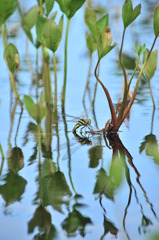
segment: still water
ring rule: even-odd
[[[58,62],[58,109],[57,114],[52,107],[48,107],[48,114],[41,124],[40,135],[37,134],[38,130],[36,124],[27,113],[25,106],[22,115],[20,106],[16,101],[10,87],[9,74],[1,50],[0,59],[1,64],[0,79],[0,113],[1,117],[0,132],[0,142],[5,158],[0,155],[0,235],[0,239],[5,240],[14,239],[18,240],[37,239],[115,239],[123,240],[128,239],[159,239],[159,194],[158,190],[159,176],[159,148],[158,144],[159,120],[159,71],[157,70],[151,82],[156,108],[154,112],[149,89],[145,80],[141,80],[140,89],[130,113],[129,119],[122,125],[118,137],[105,141],[101,135],[96,135],[83,139],[87,135],[86,131],[82,140],[71,132],[75,124],[69,115],[80,116],[86,110],[94,128],[103,128],[110,115],[108,105],[104,93],[98,85],[94,108],[91,108],[95,85],[95,78],[93,74],[97,59],[96,53],[93,54],[92,70],[90,76],[90,91],[87,91],[84,105],[82,100],[88,72],[89,62],[85,40],[85,33],[87,28],[84,22],[84,6],[70,21],[68,48],[68,65],[65,113],[61,113],[61,92],[63,81],[64,56],[63,58],[66,21],[64,17],[64,34],[56,55]],[[123,79],[122,73],[118,63],[118,51],[120,46],[123,27],[121,17],[122,1],[98,1],[110,14],[110,24],[114,41],[119,44],[100,64],[100,78],[107,85],[115,105],[116,104]],[[36,102],[36,50],[32,44],[26,40],[26,36],[20,27],[15,38],[9,38],[9,42],[15,43],[19,51],[21,63],[20,68],[16,75],[16,84],[21,99],[23,100],[24,94],[30,95]],[[142,14],[127,30],[124,46],[124,53],[134,57],[134,44],[136,40],[150,48],[153,39],[152,15],[156,1],[143,1],[142,6]],[[17,11],[8,21],[7,26],[8,30],[11,25],[20,21]],[[22,10],[26,11],[37,2],[31,1],[25,2],[21,1]],[[54,76],[51,65],[52,92],[54,92]],[[43,80],[39,80],[39,94],[43,88]],[[57,19],[62,15],[56,3],[55,7],[58,11]],[[41,71],[40,59],[39,55],[39,74]],[[2,40],[0,37],[0,45],[3,50]],[[133,1],[133,5],[137,5],[139,1]],[[155,49],[159,46],[158,40]],[[39,147],[39,135],[41,143]]]

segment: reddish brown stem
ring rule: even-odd
[[[111,114],[112,119],[112,123],[115,129],[116,127],[117,129],[117,119],[115,111],[110,95],[108,90],[104,85],[99,78],[97,74],[97,70],[100,60],[100,58],[99,58],[95,68],[95,72],[94,73],[97,80],[99,82],[103,89],[106,95],[108,101]]]

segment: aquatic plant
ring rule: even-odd
[[[124,88],[123,99],[121,103],[118,103],[116,109],[115,108],[111,97],[109,91],[105,86],[98,76],[97,72],[98,66],[102,58],[110,52],[116,45],[116,43],[112,44],[112,36],[110,30],[108,26],[108,15],[106,15],[99,20],[95,24],[90,21],[89,24],[93,37],[97,44],[98,58],[94,73],[97,80],[102,87],[105,93],[106,97],[108,101],[111,114],[111,118],[106,122],[104,130],[104,134],[106,133],[110,134],[111,133],[117,132],[127,116],[134,102],[135,98],[138,88],[139,83],[144,70],[150,84],[150,80],[154,74],[156,68],[157,62],[157,51],[152,52],[156,41],[159,34],[159,6],[155,7],[154,19],[153,24],[155,37],[150,50],[146,50],[143,60],[143,65],[140,69],[139,73],[133,93],[129,102],[128,99],[128,94],[132,80],[137,69],[139,64],[139,60],[141,56],[145,49],[145,45],[138,47],[136,45],[136,50],[138,55],[138,59],[136,63],[136,66],[132,75],[129,81],[126,72],[124,65],[122,61],[122,52],[124,41],[125,36],[125,32],[128,26],[139,16],[141,9],[141,4],[137,5],[133,10],[132,1],[130,0],[126,0],[123,6],[122,11],[122,17],[124,28],[123,32],[121,45],[119,53],[119,61],[123,72],[124,80]],[[155,106],[154,101],[152,97],[154,107]],[[152,91],[150,95],[152,96]]]

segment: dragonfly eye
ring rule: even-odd
[[[91,119],[89,119],[88,122],[89,126],[91,123]]]

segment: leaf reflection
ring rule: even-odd
[[[43,189],[43,205],[45,206],[52,205],[57,211],[62,212],[62,205],[64,204],[68,205],[69,203],[68,197],[69,197],[72,195],[69,187],[66,181],[65,177],[63,173],[59,171],[58,171],[54,173],[53,173],[48,176],[47,176],[42,179]]]
[[[39,205],[35,211],[33,218],[29,221],[28,226],[28,233],[33,233],[35,228],[38,227],[40,232],[33,238],[36,239],[52,239],[57,236],[56,228],[51,223],[51,215],[45,208],[40,205],[40,207]]]
[[[65,217],[65,219],[62,223],[62,227],[67,233],[68,237],[70,236],[74,236],[78,233],[75,232],[79,231],[80,234],[83,238],[85,235],[85,228],[87,224],[91,224],[92,223],[90,218],[86,217],[83,216],[79,211],[74,208],[72,212],[71,211],[66,219]]]

